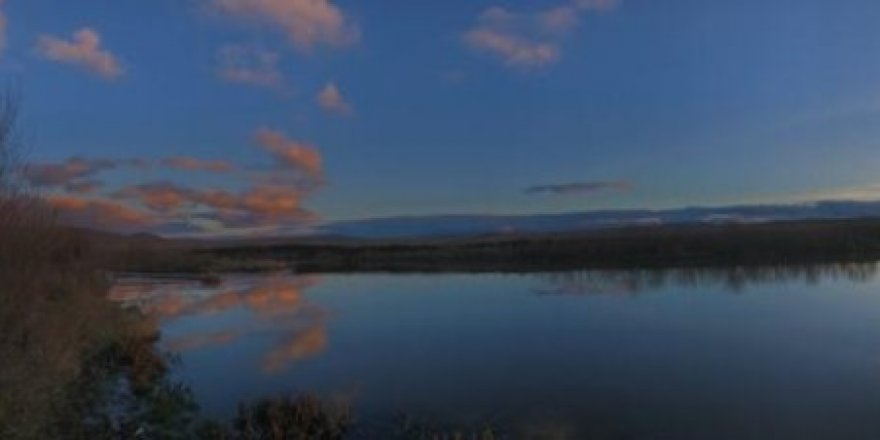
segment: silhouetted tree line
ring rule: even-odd
[[[199,250],[199,254],[230,259],[268,258],[288,261],[302,272],[364,271],[524,271],[593,268],[676,267],[686,266],[773,265],[842,261],[873,261],[880,257],[880,220],[876,219],[841,220],[719,225],[687,225],[621,228],[578,233],[403,241],[393,242],[369,241],[357,242],[295,243],[255,246],[218,247]]]

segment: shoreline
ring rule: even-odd
[[[876,219],[714,225],[686,225],[620,228],[569,233],[509,235],[393,240],[334,239],[305,241],[279,239],[277,243],[247,244],[202,243],[176,255],[177,265],[141,266],[138,271],[154,273],[214,273],[292,270],[297,273],[383,272],[394,273],[514,273],[598,269],[632,269],[786,265],[817,265],[840,262],[872,262],[880,260],[880,220]]]

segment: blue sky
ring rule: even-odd
[[[661,208],[687,205],[799,201],[814,198],[875,198],[880,153],[880,4],[874,0],[739,0],[609,0],[388,2],[276,0],[154,0],[147,2],[108,0],[6,0],[1,8],[8,21],[2,73],[22,90],[22,129],[30,146],[29,161],[49,167],[76,156],[90,160],[139,158],[157,163],[176,156],[234,163],[234,173],[151,166],[115,166],[69,178],[100,181],[99,190],[68,195],[57,182],[33,181],[60,196],[119,204],[169,219],[210,217],[212,228],[221,222],[201,191],[222,190],[242,198],[228,201],[239,225],[263,205],[244,201],[250,187],[288,185],[298,188],[290,209],[260,225],[319,218],[324,221],[403,214],[458,213],[535,213],[629,207]],[[123,191],[130,186],[161,183],[188,201],[145,206],[144,191]],[[97,57],[69,50],[83,28],[98,36]],[[289,156],[300,145],[320,155],[320,176],[306,172],[300,156]],[[97,215],[107,210],[101,205],[68,202],[67,207]],[[526,192],[527,187],[577,184],[580,190]],[[282,137],[276,149],[255,135],[262,129]]]

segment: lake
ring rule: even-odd
[[[116,299],[159,315],[163,347],[181,356],[174,375],[192,388],[205,415],[223,417],[231,416],[239,402],[292,392],[307,392],[351,402],[359,419],[380,420],[400,415],[458,426],[499,425],[514,438],[580,439],[593,438],[674,439],[880,439],[880,291],[875,264],[840,264],[831,266],[617,271],[523,274],[473,274],[227,275],[218,285],[206,286],[196,281],[123,277],[111,293]]]

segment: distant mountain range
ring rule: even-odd
[[[695,223],[747,223],[802,220],[880,217],[880,201],[822,201],[811,203],[784,205],[746,205],[719,207],[692,207],[664,210],[611,210],[554,214],[524,215],[441,215],[392,217],[333,222],[322,225],[315,232],[320,235],[357,237],[362,238],[393,238],[443,236],[466,236],[498,234],[564,232],[626,226],[649,225],[665,225]]]

